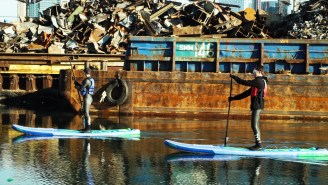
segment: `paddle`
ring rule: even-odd
[[[86,124],[84,120],[84,115],[83,111],[81,111],[83,108],[83,104],[80,94],[79,89],[77,93],[78,93],[79,100],[81,107],[81,108],[78,113],[79,113],[80,116],[82,120],[84,127],[85,128],[86,128]],[[72,78],[74,82],[74,86],[75,84],[76,78],[74,72],[71,60],[72,60],[73,57],[70,57],[69,59],[71,68]]]
[[[73,69],[72,62],[71,63],[72,58],[71,57],[69,58],[71,69],[72,77],[75,83],[76,79]],[[82,100],[80,96],[80,92],[78,92],[78,95],[81,106],[83,106]]]
[[[228,115],[226,127],[225,138],[224,146],[226,146],[228,139],[228,134],[227,136],[228,132],[228,128],[230,116],[230,107],[231,101],[229,101],[228,110]],[[232,79],[231,77],[230,86],[230,96],[228,97],[231,97],[232,93]]]

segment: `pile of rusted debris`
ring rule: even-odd
[[[62,54],[67,53],[81,53],[122,54],[125,52],[127,36],[131,35],[136,36],[190,36],[219,35],[223,37],[254,38],[270,38],[268,31],[265,25],[266,14],[247,7],[243,12],[234,12],[230,10],[234,5],[203,1],[174,0],[170,1],[146,0],[132,0],[128,1],[116,0],[109,1],[101,0],[85,1],[87,0],[72,0],[65,4],[53,6],[42,12],[40,18],[25,20],[11,26],[1,27],[0,38],[0,52],[6,52],[10,53],[21,52],[37,52],[58,53]]]
[[[273,37],[278,38],[285,38],[308,39],[328,39],[328,0],[310,0],[302,3],[299,7],[299,11],[293,14],[286,16],[282,21],[276,22],[273,25],[269,26],[270,30],[272,33]]]

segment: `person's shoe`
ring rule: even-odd
[[[250,150],[261,150],[262,146],[263,145],[259,142],[255,142],[257,143],[253,146],[248,148]]]
[[[91,132],[91,128],[90,125],[87,125],[87,127],[83,129],[80,130],[81,132],[86,133],[90,133]]]

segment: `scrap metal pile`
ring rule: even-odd
[[[289,15],[285,17],[283,21],[277,22],[270,26],[270,30],[272,33],[273,37],[280,38],[284,37],[285,38],[308,39],[328,39],[328,0],[311,0],[300,4],[299,11],[294,14]]]
[[[136,36],[185,36],[218,35],[224,37],[255,38],[270,38],[265,23],[266,14],[262,14],[250,8],[248,8],[241,12],[232,12],[230,8],[237,5],[222,4],[208,1],[200,1],[176,0],[169,1],[153,0],[132,0],[128,1],[122,0],[72,0],[65,4],[52,6],[41,13],[41,17],[37,19],[31,19],[22,21],[11,26],[1,27],[0,36],[0,52],[14,53],[18,52],[61,53],[80,53],[123,54],[126,49],[127,37],[131,35]]]

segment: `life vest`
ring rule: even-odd
[[[256,87],[252,87],[251,94],[252,98],[253,97],[260,95],[257,93],[259,93],[259,89]],[[266,97],[267,89],[267,84],[265,80],[263,79],[265,86],[263,90],[263,98]]]
[[[91,95],[95,92],[94,91],[95,85],[94,86],[95,83],[93,78],[89,77],[86,79],[90,80],[91,84],[91,86],[89,87],[84,88],[81,92],[81,93],[83,96],[87,94],[87,93]]]

